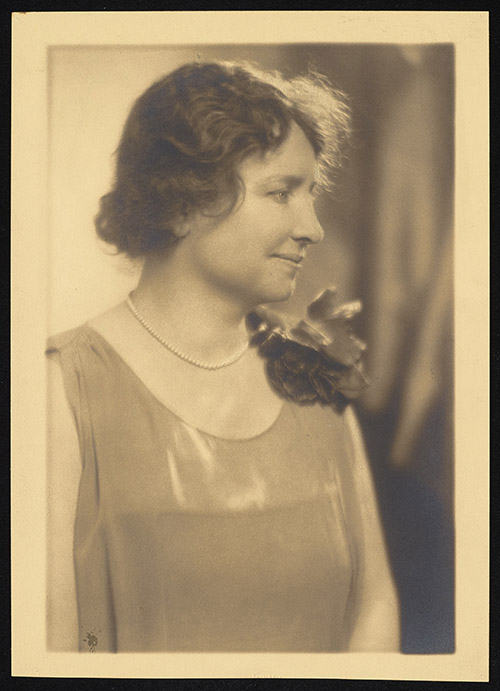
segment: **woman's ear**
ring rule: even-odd
[[[175,237],[179,239],[186,236],[190,231],[191,225],[188,218],[179,218],[174,222],[172,227],[172,231]]]

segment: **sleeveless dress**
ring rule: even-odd
[[[78,434],[82,463],[74,536],[74,552],[80,649],[88,651],[91,640],[97,652],[184,651],[313,652],[346,650],[356,617],[362,555],[358,501],[351,466],[352,450],[343,415],[324,405],[302,406],[285,400],[276,421],[265,432],[248,439],[224,439],[196,429],[167,408],[149,389],[107,341],[87,324],[49,339],[48,356],[58,359]]]

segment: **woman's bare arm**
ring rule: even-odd
[[[49,358],[49,426],[48,449],[48,563],[47,576],[48,580],[47,599],[47,646],[50,651],[78,651],[78,634],[75,578],[73,560],[73,535],[79,482],[81,471],[80,453],[76,429],[64,389],[61,369],[57,363]]]
[[[373,482],[365,451],[360,429],[353,411],[349,408],[346,412],[346,420],[352,441],[353,453],[353,469],[360,506],[363,541],[362,545],[364,565],[360,574],[361,584],[361,599],[358,619],[349,646],[350,651],[377,651],[400,652],[400,626],[399,603],[388,559]]]

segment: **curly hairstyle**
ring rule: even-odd
[[[331,87],[325,77],[315,74],[286,79],[277,72],[263,72],[248,64],[219,62],[185,64],[153,84],[136,100],[126,122],[116,154],[116,171],[112,190],[101,198],[95,225],[99,237],[130,257],[143,257],[165,249],[177,239],[172,228],[196,210],[208,214],[217,207],[216,216],[229,214],[236,203],[241,182],[236,169],[243,159],[252,154],[276,149],[286,138],[293,121],[302,127],[318,158],[318,184],[329,186],[329,173],[340,164],[340,144],[349,132],[349,116],[345,96]]]

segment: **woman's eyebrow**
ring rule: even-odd
[[[271,176],[260,181],[259,182],[259,186],[264,186],[273,184],[285,186],[289,189],[295,189],[299,187],[306,182],[306,178],[301,176],[289,175],[279,175],[277,176]],[[315,183],[312,183],[311,187],[314,186]]]

